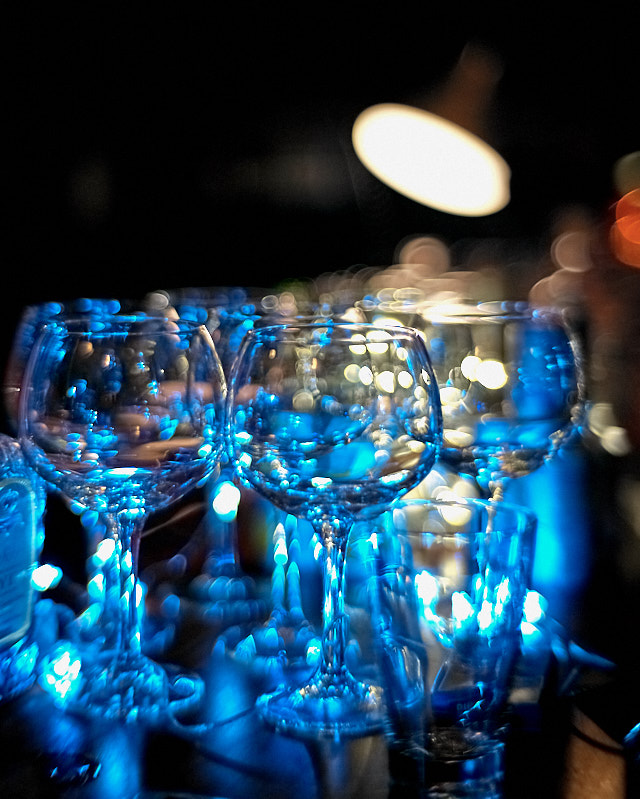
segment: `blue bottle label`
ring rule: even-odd
[[[30,627],[34,594],[31,579],[36,559],[36,529],[35,494],[29,480],[11,477],[0,481],[0,648],[7,648],[24,636]]]

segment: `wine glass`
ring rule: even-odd
[[[450,305],[424,308],[420,327],[428,346],[439,387],[443,418],[443,445],[440,459],[457,472],[473,476],[486,497],[501,499],[510,480],[533,472],[567,443],[578,426],[583,404],[583,373],[577,341],[559,310],[535,308],[523,303],[490,303]]]
[[[498,503],[483,499],[429,500],[404,498],[377,520],[375,534],[370,536],[377,577],[371,590],[373,627],[376,633],[385,688],[389,697],[391,726],[396,740],[420,765],[428,796],[500,796],[499,785],[504,767],[504,741],[508,702],[519,657],[525,608],[532,574],[536,528],[536,515],[526,508],[503,501]]]
[[[91,559],[99,573],[93,577],[94,589],[100,592],[93,644],[75,648],[71,642],[62,642],[43,675],[44,683],[60,703],[90,715],[128,720],[159,721],[200,688],[197,681],[170,679],[167,671],[142,652],[139,606],[143,598],[136,575],[137,554],[142,529],[147,515],[168,505],[208,479],[216,467],[222,448],[222,412],[226,388],[223,373],[208,331],[195,323],[141,314],[104,314],[97,318],[60,316],[45,325],[31,353],[21,393],[19,440],[32,465],[49,486],[63,495],[85,515],[85,525],[102,536]]]
[[[285,685],[257,699],[261,717],[279,731],[303,738],[358,736],[380,729],[385,715],[381,688],[360,681],[346,668],[347,621],[344,610],[345,559],[350,530],[356,520],[376,517],[424,478],[436,460],[441,434],[441,418],[437,389],[426,348],[414,330],[328,322],[324,323],[297,323],[263,327],[247,334],[231,373],[227,403],[228,432],[232,457],[242,481],[285,511],[311,523],[322,549],[323,585],[321,654],[314,674],[301,686]]]

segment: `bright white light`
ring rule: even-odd
[[[359,371],[359,378],[361,383],[366,386],[373,384],[373,374],[370,368],[364,365]]]
[[[462,399],[462,391],[456,387],[450,386],[446,386],[440,389],[440,398],[442,406],[449,405],[455,405]]]
[[[365,336],[361,334],[354,334],[352,337],[352,341],[357,343],[351,344],[349,348],[352,353],[356,355],[364,355],[366,352]]]
[[[414,578],[414,582],[417,594],[422,601],[424,605],[429,606],[437,600],[439,593],[439,584],[436,578],[426,570],[417,573]]]
[[[477,356],[470,355],[463,359],[460,366],[463,376],[470,381],[475,381],[477,378],[477,374],[478,368],[481,363],[481,359]]]
[[[138,469],[134,467],[119,467],[108,470],[108,474],[113,477],[119,477],[126,478],[133,477],[137,473]]]
[[[471,518],[471,511],[469,508],[454,503],[450,505],[443,505],[440,510],[441,514],[443,518],[449,526],[460,528],[468,524]],[[452,499],[458,497],[452,492]]]
[[[62,569],[48,564],[44,564],[34,569],[31,576],[31,582],[33,587],[39,591],[45,591],[56,586],[60,581],[62,577]]]
[[[465,216],[482,216],[494,213],[506,206],[510,198],[510,169],[500,155],[481,139],[463,128],[427,111],[399,104],[378,104],[362,112],[355,121],[352,132],[353,147],[360,160],[375,176],[395,190],[415,201],[445,212]]]
[[[504,365],[500,361],[488,359],[481,362],[478,366],[476,372],[476,377],[477,381],[487,388],[495,390],[503,387],[508,382],[508,377]]]
[[[413,377],[409,372],[405,371],[400,371],[397,377],[398,384],[405,389],[409,389],[413,384]]]
[[[218,487],[212,503],[213,510],[222,521],[232,521],[236,516],[241,494],[239,489],[230,481],[223,481]]]
[[[344,375],[347,380],[352,383],[356,383],[359,382],[359,377],[360,367],[356,364],[350,364],[344,368]]]
[[[492,624],[493,616],[493,606],[489,601],[485,600],[482,604],[480,611],[478,612],[477,619],[479,630],[488,630]]]
[[[471,431],[467,429],[462,429],[460,430],[445,428],[443,432],[443,438],[445,445],[457,448],[463,448],[471,446],[473,444],[475,437]]]
[[[103,539],[97,546],[94,556],[94,561],[100,564],[105,564],[114,556],[115,550],[115,541],[109,538],[107,539]]]
[[[451,613],[455,624],[460,624],[473,618],[475,614],[474,606],[468,596],[463,592],[454,592],[451,597]]]
[[[390,394],[394,393],[395,385],[395,377],[392,371],[387,370],[382,372],[381,372],[376,376],[375,381],[376,387],[380,390]]]
[[[541,620],[545,615],[547,603],[545,599],[536,591],[528,591],[524,602],[523,615],[527,623],[534,624]]]
[[[367,344],[367,347],[370,353],[376,355],[381,355],[385,353],[388,349],[388,343],[384,342],[375,342]]]

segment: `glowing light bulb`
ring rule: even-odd
[[[358,116],[352,128],[352,141],[356,154],[368,170],[394,190],[415,201],[448,213],[466,216],[481,216],[495,213],[506,206],[510,198],[510,169],[500,155],[483,140],[461,127],[427,111],[400,104],[373,105]]]

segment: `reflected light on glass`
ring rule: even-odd
[[[276,565],[285,566],[288,560],[288,552],[286,540],[285,526],[281,523],[277,523],[273,536],[274,550],[273,558]]]
[[[472,382],[478,382],[488,389],[498,389],[506,385],[508,378],[505,368],[502,362],[496,360],[490,359],[483,360],[476,356],[468,356],[463,359],[460,366],[462,374],[465,378]]]
[[[504,365],[499,361],[487,359],[481,362],[478,366],[476,372],[476,377],[477,381],[487,388],[496,390],[506,385],[508,378]]]
[[[526,595],[523,608],[523,617],[525,622],[533,625],[542,620],[545,616],[548,605],[547,600],[537,591],[533,590],[529,590]]]
[[[578,273],[588,271],[593,264],[589,250],[589,238],[587,232],[574,230],[563,233],[554,240],[551,247],[551,257],[557,268]]]
[[[222,481],[216,488],[216,492],[212,502],[212,506],[215,513],[222,521],[229,522],[233,521],[236,517],[240,498],[240,491],[231,481]]]
[[[437,579],[426,570],[416,574],[414,581],[417,594],[420,599],[425,606],[431,606],[437,599],[439,595],[439,585]]]
[[[588,412],[587,419],[587,425],[589,430],[599,441],[604,450],[612,455],[620,457],[630,454],[632,447],[626,429],[618,424],[611,404],[599,402],[592,405]]]
[[[73,697],[80,688],[81,680],[81,659],[75,647],[70,644],[61,644],[44,660],[41,670],[40,683],[44,690],[51,694],[57,702],[63,703]]]
[[[510,169],[501,156],[483,140],[461,127],[427,111],[400,104],[378,104],[367,109],[358,116],[353,126],[352,139],[355,152],[367,169],[383,182],[399,193],[417,202],[444,212],[464,216],[481,216],[493,214],[505,207],[510,199]]]
[[[103,539],[98,545],[94,554],[93,559],[96,565],[104,565],[115,555],[115,541],[112,539]]]
[[[451,597],[451,611],[454,627],[458,628],[472,620],[475,616],[475,610],[473,604],[465,592],[454,592]]]
[[[43,592],[56,587],[59,583],[62,577],[62,569],[48,564],[44,564],[34,569],[31,576],[31,582],[34,589],[38,591]]]

